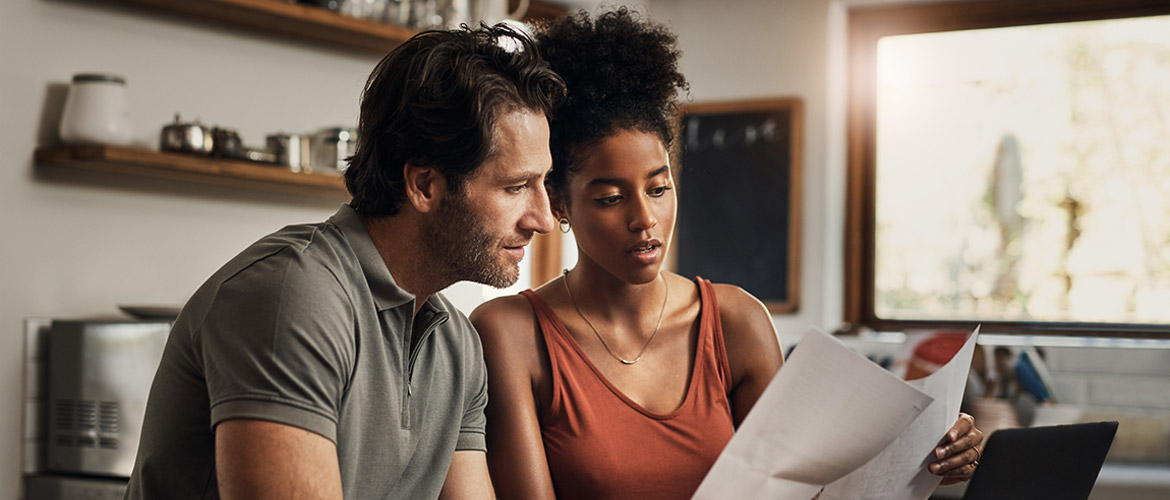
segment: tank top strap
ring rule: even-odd
[[[567,328],[563,323],[556,315],[551,308],[535,291],[528,289],[520,293],[527,298],[531,304],[547,348],[554,345],[564,348],[571,347],[563,336],[567,333]],[[553,370],[555,376],[557,369],[554,362]]]
[[[702,318],[699,324],[711,326],[702,329],[709,330],[709,335],[701,330],[700,340],[702,344],[704,337],[710,339],[713,357],[717,368],[717,373],[723,384],[724,393],[730,394],[732,387],[732,378],[724,341],[724,335],[721,318],[715,292],[711,282],[696,275],[695,281],[698,285],[702,307]]]

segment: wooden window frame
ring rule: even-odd
[[[878,317],[875,311],[875,244],[876,110],[877,44],[882,37],[896,35],[1164,15],[1170,14],[1170,2],[1159,0],[990,0],[853,7],[848,14],[847,160],[844,319],[853,331],[867,328],[883,331],[899,331],[913,329],[956,328],[971,329],[979,322],[985,331],[1001,333],[1136,337],[1170,337],[1170,324],[1150,324],[1067,322],[895,320]]]

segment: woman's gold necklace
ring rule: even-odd
[[[665,307],[668,299],[669,289],[665,282],[665,278],[663,276],[664,290],[664,298],[657,324],[654,330],[649,338],[639,351],[636,357],[632,360],[628,360],[615,353],[608,345],[604,339],[588,319],[582,312],[575,299],[568,284],[568,278],[569,270],[563,270],[563,280],[567,292],[576,311],[591,329],[608,353],[623,364],[628,365],[634,364],[642,358],[645,351],[656,335],[661,325],[664,315]]]

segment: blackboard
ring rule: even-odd
[[[679,211],[675,250],[675,269],[683,276],[701,276],[712,281],[738,285],[764,302],[773,313],[795,312],[799,295],[800,175],[802,128],[802,105],[798,99],[758,100],[686,105],[682,109],[679,140],[681,168],[678,175]]]

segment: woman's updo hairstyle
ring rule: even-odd
[[[676,36],[664,27],[622,7],[592,19],[586,11],[546,22],[536,27],[535,39],[541,56],[566,83],[567,98],[552,116],[550,146],[554,164],[547,181],[549,189],[564,192],[568,172],[575,171],[573,156],[581,148],[623,130],[634,130],[657,135],[668,148],[674,140],[673,123],[677,110],[676,97],[678,90],[687,90],[687,82],[678,70],[678,60],[681,54],[676,45]]]

